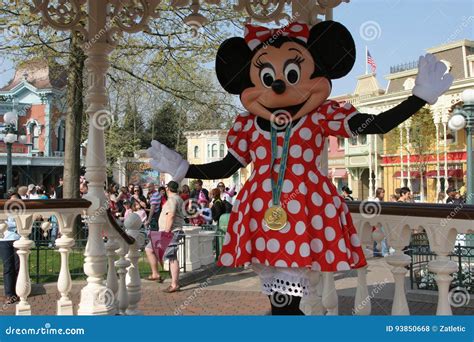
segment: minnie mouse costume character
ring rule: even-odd
[[[351,34],[342,24],[332,21],[324,21],[310,28],[303,23],[293,23],[281,29],[274,30],[247,24],[244,38],[235,37],[224,41],[217,52],[216,71],[219,82],[228,93],[239,95],[246,112],[238,115],[227,137],[228,153],[222,161],[201,165],[190,165],[175,152],[154,140],[148,154],[153,158],[152,166],[160,171],[173,175],[175,179],[192,178],[215,179],[228,177],[251,162],[255,163],[253,173],[236,198],[231,215],[219,264],[234,267],[251,264],[262,280],[262,291],[270,297],[273,314],[302,314],[298,307],[303,296],[314,295],[315,289],[310,286],[310,279],[316,272],[333,272],[360,268],[367,264],[348,208],[332,183],[319,168],[325,140],[330,135],[346,138],[360,134],[385,134],[410,117],[427,103],[433,104],[452,84],[452,76],[446,73],[446,66],[430,54],[420,57],[418,74],[412,96],[395,107],[377,115],[359,113],[349,102],[343,105],[328,99],[331,91],[331,79],[337,79],[349,73],[355,61],[355,46]],[[286,296],[284,306],[275,304],[278,300],[277,296]]]

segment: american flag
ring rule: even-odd
[[[370,53],[367,49],[367,62],[370,66],[371,68],[371,72],[374,73],[375,73],[376,69],[376,65],[375,61],[370,54]]]

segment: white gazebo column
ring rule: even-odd
[[[447,153],[448,149],[447,148],[447,125],[449,118],[447,114],[443,114],[442,117],[443,131],[443,135],[444,155],[444,170],[443,174],[442,174],[445,180],[445,189],[449,188],[448,187],[448,160]]]
[[[128,307],[126,311],[126,315],[138,315],[142,313],[138,308],[138,304],[141,298],[141,280],[139,272],[139,265],[138,263],[140,256],[139,250],[144,243],[144,236],[139,230],[142,223],[140,218],[136,213],[131,213],[124,222],[124,226],[128,235],[135,239],[135,242],[129,246],[129,250],[126,258],[130,261],[130,265],[127,270],[126,279],[126,284],[128,295]]]
[[[439,112],[436,111],[434,114],[434,121],[436,133],[436,174],[436,197],[435,195],[436,202],[438,201],[438,197],[440,192],[441,192],[440,171],[440,160],[439,151],[440,147],[439,140],[439,132],[440,116]]]
[[[368,177],[369,181],[369,193],[368,198],[369,200],[374,198],[374,191],[372,175],[373,170],[372,165],[372,135],[367,135],[368,156],[368,161],[369,173]]]
[[[380,180],[379,176],[378,157],[378,136],[376,133],[374,136],[373,134],[374,140],[374,169],[375,181],[375,185],[374,187],[376,190],[379,186],[380,188],[379,181]]]

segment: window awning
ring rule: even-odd
[[[448,177],[455,178],[463,178],[463,173],[462,169],[448,169]],[[437,170],[431,170],[426,172],[426,177],[429,178],[436,178],[437,176]],[[444,169],[440,169],[439,171],[440,177],[442,177],[444,178],[446,174]]]
[[[420,176],[420,172],[418,171],[411,171],[410,174],[410,178],[412,179],[421,177]],[[394,178],[400,178],[401,176],[401,171],[396,171],[393,175]],[[407,178],[408,176],[408,171],[403,171],[403,178]]]
[[[329,170],[328,177],[333,178],[346,178],[348,177],[346,169],[335,169],[334,172],[331,170]]]

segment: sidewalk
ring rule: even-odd
[[[143,280],[143,285],[142,299],[139,306],[144,315],[268,315],[270,308],[268,298],[259,292],[260,283],[257,276],[251,270],[215,268],[213,274],[185,287],[179,293],[167,294],[162,292],[168,285]],[[391,311],[393,291],[393,279],[387,265],[380,259],[371,259],[369,263],[368,278],[369,294],[372,298],[372,315],[390,315]],[[357,271],[336,273],[336,286],[339,297],[339,315],[352,315],[357,277]],[[54,284],[46,285],[47,290],[45,294],[31,296],[29,300],[34,315],[55,315],[56,301],[59,297]],[[408,292],[409,307],[411,315],[435,315],[437,295],[423,295],[415,294]],[[72,299],[75,304],[75,311],[79,302],[80,290],[84,283],[75,282],[72,291]],[[453,315],[473,315],[474,311],[472,307],[453,308]],[[13,305],[0,308],[0,315],[12,315],[15,311]]]

